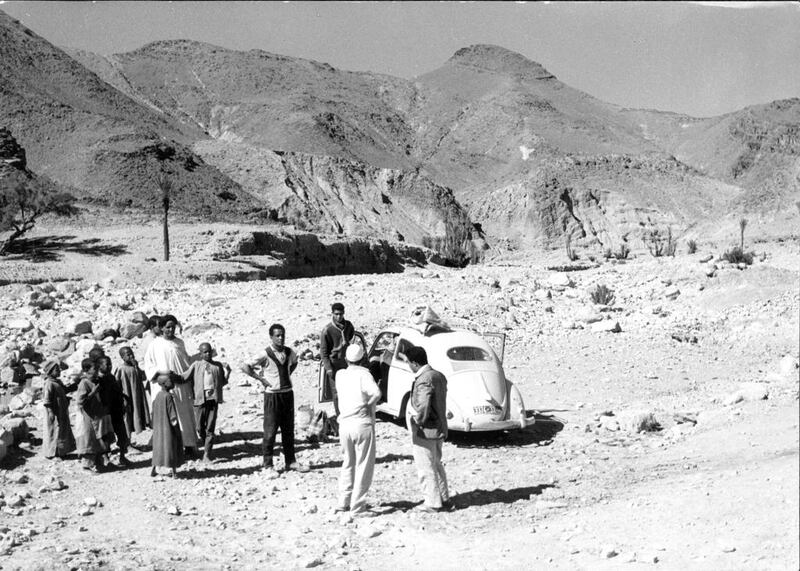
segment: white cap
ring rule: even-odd
[[[361,346],[356,344],[352,344],[347,347],[345,356],[347,361],[355,363],[359,362],[364,356],[364,352]]]

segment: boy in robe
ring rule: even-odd
[[[159,384],[161,389],[154,398],[152,410],[152,425],[153,429],[152,446],[152,463],[151,476],[155,477],[159,466],[171,468],[171,477],[176,478],[176,468],[183,463],[183,445],[176,406],[172,391],[174,385],[171,379],[171,371],[159,371],[155,377],[155,381]]]
[[[43,390],[43,404],[45,408],[44,425],[43,452],[46,458],[62,459],[68,454],[76,450],[76,444],[70,423],[69,410],[69,402],[64,385],[60,381],[61,366],[57,360],[52,360],[45,363],[42,368],[45,378],[45,384]]]
[[[188,380],[193,388],[195,417],[199,439],[204,445],[203,463],[211,463],[211,454],[219,404],[222,403],[222,389],[227,383],[231,368],[213,360],[213,348],[208,342],[200,343],[199,350],[201,360],[193,362],[190,366],[182,375],[184,379]]]
[[[83,468],[97,472],[103,471],[104,467],[103,455],[109,451],[111,445],[115,440],[111,418],[100,394],[101,388],[97,381],[98,370],[95,362],[90,359],[84,359],[81,364],[82,374],[76,394],[76,401],[79,411],[76,428],[77,453],[83,457]]]
[[[104,356],[97,360],[98,372],[98,380],[102,400],[109,412],[119,451],[119,464],[127,467],[130,463],[126,457],[128,447],[130,439],[125,422],[125,414],[127,397],[123,394],[122,390],[116,378],[111,373],[112,365],[110,357]]]
[[[122,391],[127,397],[125,413],[125,423],[128,433],[140,433],[150,426],[150,414],[149,397],[145,391],[145,374],[139,367],[132,349],[128,346],[124,346],[118,351],[123,363],[115,370],[115,377],[120,386]]]

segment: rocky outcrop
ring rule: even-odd
[[[486,198],[475,203],[470,212],[473,219],[482,221],[484,230],[492,236],[504,232],[517,247],[563,245],[566,236],[570,236],[574,244],[593,245],[616,250],[623,242],[640,248],[650,231],[672,229],[676,235],[698,218],[718,216],[724,204],[740,195],[740,189],[707,178],[669,156],[632,157],[624,155],[576,156],[547,162],[524,180],[493,191]]]
[[[195,145],[195,150],[208,161],[233,178],[265,205],[271,219],[290,223],[302,230],[354,237],[375,238],[421,245],[431,245],[438,241],[470,239],[479,237],[468,215],[455,198],[452,191],[435,183],[421,173],[375,167],[352,160],[290,152],[272,152],[242,144],[222,141],[207,141]]]

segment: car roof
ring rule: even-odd
[[[425,335],[419,330],[409,327],[400,327],[392,330],[411,342],[424,348],[443,352],[452,347],[461,346],[476,346],[486,348],[490,348],[485,339],[474,331],[466,330],[455,330],[437,333],[432,335]]]

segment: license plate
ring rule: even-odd
[[[477,406],[473,407],[473,414],[494,414],[497,410],[496,406],[488,405],[483,405],[481,406]]]

